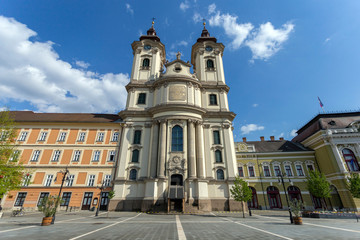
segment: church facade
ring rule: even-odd
[[[253,197],[247,206],[257,209],[288,209],[287,200],[296,199],[303,201],[307,210],[319,209],[321,200],[311,195],[306,188],[306,178],[311,170],[317,170],[324,173],[331,185],[331,198],[325,200],[328,209],[360,210],[360,200],[352,197],[347,187],[347,177],[351,174],[360,174],[360,112],[317,115],[298,131],[298,135],[290,141],[272,137],[268,140],[252,141],[234,142],[232,122],[236,115],[229,110],[227,95],[229,88],[226,84],[222,59],[224,47],[215,37],[211,37],[205,26],[200,36],[192,47],[190,61],[183,61],[179,52],[173,62],[166,61],[165,47],[152,26],[147,33],[131,44],[134,56],[130,81],[126,87],[128,94],[125,109],[117,114],[47,113],[36,113],[29,111],[14,111],[10,113],[17,125],[18,133],[16,154],[25,168],[23,186],[18,190],[11,191],[0,199],[0,203],[4,210],[19,207],[34,210],[45,196],[61,194],[63,201],[59,209],[73,210],[106,209],[117,211],[173,211],[192,212],[241,210],[242,205],[234,201],[230,194],[236,175],[242,177],[253,191]],[[284,179],[284,185],[280,181],[280,174]],[[65,168],[69,173],[64,175]]]

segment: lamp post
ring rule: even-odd
[[[99,212],[100,204],[102,195],[102,191],[103,191],[105,187],[104,186],[104,182],[103,180],[102,184],[99,189],[100,189],[100,194],[97,206],[97,209],[95,215],[97,217]]]
[[[66,181],[64,180],[69,180],[66,177],[68,173],[69,175],[69,171],[66,166],[65,170],[59,172],[63,174],[62,180],[59,192],[58,197],[55,208],[55,210],[52,220],[51,224],[54,224],[55,220],[55,217],[59,199],[60,199],[61,194],[64,182]]]
[[[280,182],[282,183],[285,194],[286,199],[289,210],[290,220],[291,224],[293,224],[293,219],[289,203],[287,193],[284,182],[284,177],[286,177],[286,174],[281,172],[278,175],[278,180],[279,184]],[[290,178],[289,181],[290,182],[291,182]]]

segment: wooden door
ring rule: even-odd
[[[84,195],[82,206],[81,210],[89,210],[91,205],[93,194],[93,192],[85,192]]]

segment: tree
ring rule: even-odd
[[[248,186],[247,182],[243,180],[239,177],[237,176],[235,180],[234,185],[230,190],[231,194],[235,201],[241,202],[242,204],[243,219],[244,218],[245,218],[244,208],[245,206],[244,202],[246,202],[252,199],[252,192],[250,188]]]
[[[307,188],[309,191],[313,196],[321,199],[321,206],[324,211],[325,202],[324,204],[324,198],[328,198],[330,197],[331,187],[330,189],[330,184],[326,179],[326,178],[324,174],[317,171],[310,171],[309,176],[307,176]]]
[[[24,168],[19,161],[18,157],[19,153],[16,149],[15,140],[16,142],[16,130],[14,121],[11,117],[9,111],[1,111],[0,114],[0,198],[2,198],[8,191],[18,189],[22,186],[21,185],[24,173],[23,172]]]
[[[349,181],[347,186],[350,192],[354,198],[360,198],[360,179],[359,174],[351,174],[350,177],[347,178],[348,180]]]

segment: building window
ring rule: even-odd
[[[249,187],[252,192],[252,199],[247,203],[249,203],[249,207],[252,208],[258,208],[258,203],[256,189],[252,187]]]
[[[280,166],[276,165],[274,167],[275,176],[277,177],[280,176],[281,171],[280,170]]]
[[[32,175],[28,174],[25,174],[23,180],[22,186],[26,187],[29,186],[29,185],[31,181]]]
[[[115,157],[116,151],[112,150],[113,151],[109,151],[109,156],[108,161],[110,162],[114,162],[115,161]]]
[[[98,133],[97,142],[103,142],[104,138],[104,132],[100,132]]]
[[[21,132],[20,136],[18,141],[25,141],[28,134],[28,132]]]
[[[130,172],[129,179],[132,180],[136,180],[137,178],[137,170],[136,169],[132,169]]]
[[[132,151],[132,158],[131,162],[138,163],[139,161],[139,151],[140,150],[136,149]]]
[[[220,141],[220,132],[216,130],[217,131],[213,131],[214,144],[221,144]]]
[[[349,171],[360,171],[359,169],[359,165],[357,160],[353,152],[349,149],[346,148],[342,150],[342,153],[346,163]]]
[[[135,130],[134,135],[133,144],[140,144],[141,140],[141,130]]]
[[[76,150],[74,153],[72,161],[74,162],[78,162],[80,160],[81,152],[80,150]]]
[[[104,187],[109,187],[111,183],[111,175],[105,175],[104,180],[104,181],[103,184],[104,182]]]
[[[216,150],[215,153],[215,157],[216,163],[221,163],[222,161],[222,154],[220,150]]]
[[[214,70],[214,61],[209,59],[208,59],[206,63],[207,63],[207,69],[210,70]]]
[[[64,192],[62,197],[62,201],[60,205],[61,206],[69,206],[70,201],[72,193],[70,192]]]
[[[40,136],[38,141],[45,141],[47,136],[48,132],[41,132]]]
[[[112,142],[117,142],[119,138],[119,132],[114,132],[112,138]]]
[[[243,168],[244,167],[238,167],[238,171],[239,177],[244,177]]]
[[[296,169],[298,177],[299,176],[304,176],[303,170],[301,165],[296,165]]]
[[[66,186],[71,187],[72,186],[74,181],[75,175],[68,175],[66,183]]]
[[[281,200],[278,188],[274,187],[275,186],[270,186],[267,188],[267,192],[269,204],[271,209],[276,208],[280,208],[282,207]]]
[[[27,193],[25,192],[19,192],[16,200],[14,206],[22,207],[24,203]]]
[[[150,65],[150,60],[148,58],[144,58],[143,61],[142,67],[145,68],[147,68],[148,69]]]
[[[67,134],[67,132],[61,132],[59,136],[58,142],[59,141],[60,142],[64,142]]]
[[[52,162],[58,162],[60,157],[61,151],[60,150],[56,150],[55,152],[54,150],[53,159],[52,157]]]
[[[45,181],[44,186],[48,187],[51,186],[52,180],[53,180],[53,176],[54,175],[50,174],[46,176],[46,180]]]
[[[270,177],[271,176],[269,166],[263,166],[264,172],[264,177]]]
[[[253,166],[249,166],[248,169],[249,173],[249,177],[255,177],[254,167]]]
[[[288,193],[290,201],[292,201],[296,199],[299,201],[302,201],[301,193],[299,188],[295,186],[289,186],[288,189]]]
[[[173,152],[176,151],[183,151],[183,128],[178,125],[177,125],[172,128],[172,142],[171,149]]]
[[[11,155],[9,159],[10,162],[17,161],[19,158],[20,154],[20,150],[15,150]]]
[[[94,186],[95,180],[95,175],[91,174],[90,176],[89,174],[88,182],[87,186],[92,186],[90,187]]]
[[[94,151],[93,160],[91,161],[95,162],[98,162],[100,158],[100,151],[98,150],[96,151]]]
[[[217,95],[215,94],[211,94],[209,95],[210,105],[218,105],[217,100]]]
[[[218,169],[216,172],[217,178],[217,180],[224,180],[224,171],[222,169]]]
[[[32,162],[34,162],[38,161],[41,151],[39,150],[35,150],[31,159]]]
[[[81,132],[79,133],[78,142],[84,142],[85,140],[86,132]]]
[[[146,104],[146,93],[139,93],[138,98],[137,104]]]
[[[49,192],[41,192],[38,200],[37,206],[41,206],[45,198],[47,198],[49,196]]]
[[[285,165],[285,171],[287,176],[293,176],[291,166],[289,165]]]

